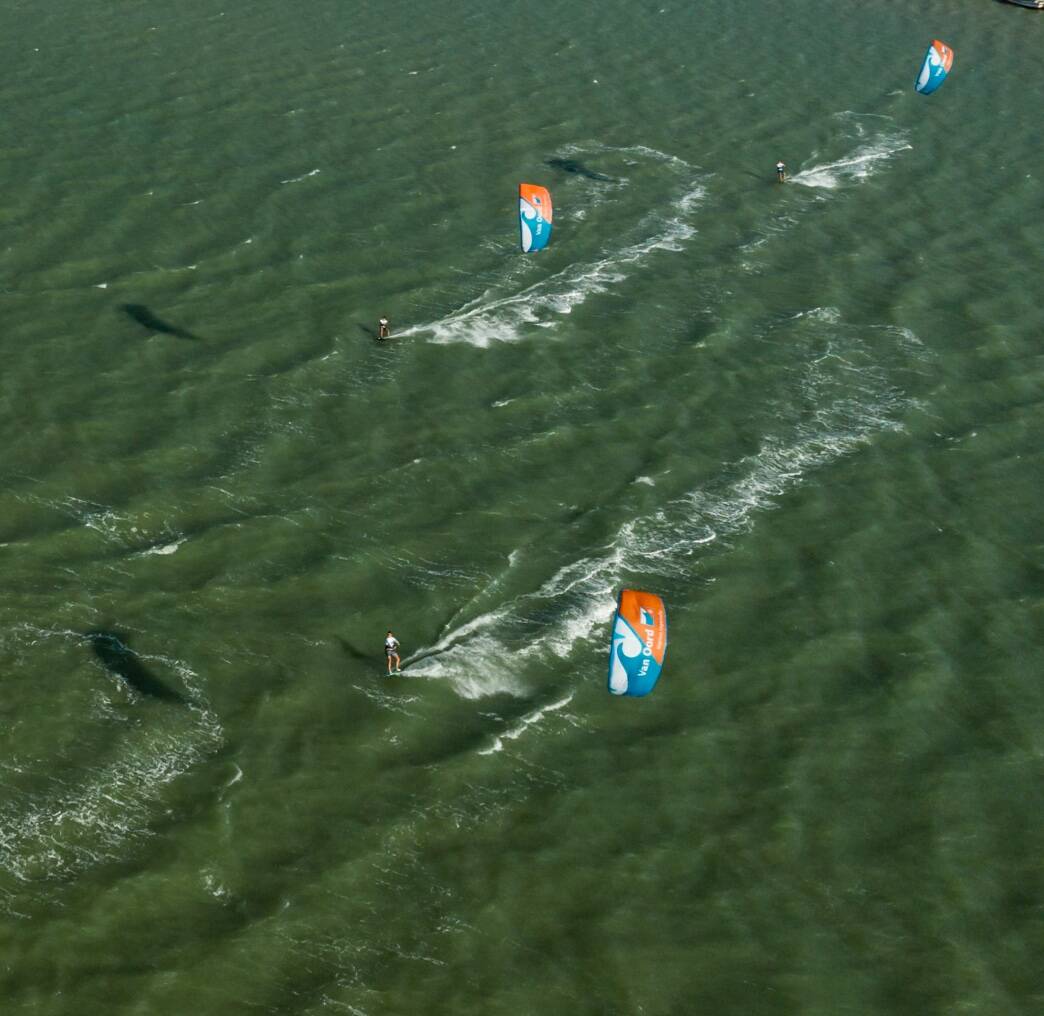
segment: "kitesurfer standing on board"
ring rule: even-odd
[[[385,317],[380,317],[378,324],[378,333],[377,338],[380,340],[386,339],[390,336],[389,323],[388,319]]]
[[[387,660],[388,673],[390,676],[393,672],[393,660],[394,662],[394,673],[400,673],[401,662],[398,652],[399,646],[399,642],[393,634],[391,630],[388,630],[385,640],[385,648]]]
[[[785,181],[786,177],[786,169],[785,164],[781,161],[777,161],[776,168],[777,180],[781,183]]]

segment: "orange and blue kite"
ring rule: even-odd
[[[656,594],[624,588],[620,593],[617,611],[614,618],[608,677],[608,690],[615,695],[644,696],[652,690],[659,676],[664,662],[667,643],[667,623],[665,606],[661,597]]]
[[[915,89],[918,93],[927,95],[935,91],[945,80],[952,66],[954,58],[954,51],[944,43],[935,39],[928,48],[915,85]]]
[[[546,187],[521,182],[519,186],[519,207],[522,252],[534,252],[543,249],[549,241],[552,227],[552,207],[550,195]]]

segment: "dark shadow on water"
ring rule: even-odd
[[[200,337],[186,330],[173,325],[159,318],[143,305],[133,304],[121,304],[120,309],[136,322],[151,331],[189,340],[200,341]]]
[[[346,656],[354,660],[362,662],[376,665],[383,662],[383,656],[378,653],[367,653],[354,646],[346,640],[336,635],[335,640],[341,647]]]
[[[545,164],[553,168],[599,182],[619,182],[614,178],[592,170],[582,163],[574,159],[553,158],[545,161]]]
[[[185,697],[162,682],[146,668],[137,655],[127,644],[127,636],[119,632],[100,630],[93,630],[84,633],[96,657],[111,674],[120,679],[136,692],[149,698],[176,704],[187,704]]]

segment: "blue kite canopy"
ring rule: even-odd
[[[945,80],[952,66],[954,58],[954,51],[944,43],[935,39],[928,48],[915,84],[915,89],[918,93],[928,95],[938,89]]]

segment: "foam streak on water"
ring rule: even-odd
[[[790,368],[785,395],[776,396],[780,403],[814,406],[814,414],[763,436],[757,453],[723,466],[719,479],[670,501],[651,514],[625,521],[611,543],[557,570],[539,589],[461,624],[421,653],[410,674],[451,680],[459,693],[469,698],[503,692],[525,694],[514,661],[563,659],[611,618],[619,583],[639,577],[644,585],[668,579],[693,579],[699,556],[709,545],[726,543],[750,529],[758,513],[774,509],[780,498],[818,471],[850,454],[882,432],[900,430],[902,417],[915,403],[891,378],[914,369],[925,354],[915,336],[905,330],[883,326],[866,329],[845,325],[834,308],[818,308],[798,314],[780,326],[789,341],[802,334],[822,342],[821,352]],[[536,625],[531,619],[546,614],[555,618]]]
[[[435,342],[466,342],[483,348],[496,341],[517,341],[526,335],[529,328],[547,328],[595,295],[605,293],[634,273],[656,252],[681,252],[696,230],[691,221],[706,196],[706,189],[695,169],[675,157],[640,146],[627,149],[568,146],[562,154],[597,158],[600,153],[628,153],[636,160],[668,165],[672,177],[680,176],[682,192],[669,198],[663,208],[644,214],[632,229],[640,238],[607,250],[601,257],[569,266],[523,289],[504,294],[502,282],[437,321],[410,326],[398,333],[399,337],[430,336]],[[585,218],[589,209],[606,202],[624,203],[619,193],[608,197],[626,181],[598,182],[591,183],[584,201],[566,213]],[[609,231],[627,236],[627,226],[612,219]]]
[[[32,884],[66,880],[89,867],[125,858],[151,836],[150,828],[166,786],[208,758],[219,748],[225,735],[215,713],[198,704],[170,706],[149,703],[135,693],[117,687],[115,693],[136,703],[128,707],[146,711],[147,724],[128,724],[107,758],[73,775],[45,776],[43,787],[36,786],[31,794],[13,790],[0,807],[0,871],[22,883]],[[82,643],[77,632],[22,625],[16,635],[29,646],[44,646],[55,641]],[[157,655],[139,657],[144,666],[173,670],[184,687],[199,688],[198,676],[182,661]],[[125,723],[124,709],[103,698],[98,717],[81,717],[85,737],[100,721]],[[50,751],[42,744],[39,755],[46,760]]]
[[[898,154],[911,149],[908,131],[892,127],[887,117],[867,116],[846,112],[836,116],[842,136],[852,137],[860,141],[856,148],[836,160],[811,165],[790,176],[790,182],[813,188],[834,190],[851,181],[861,181],[879,171]]]

